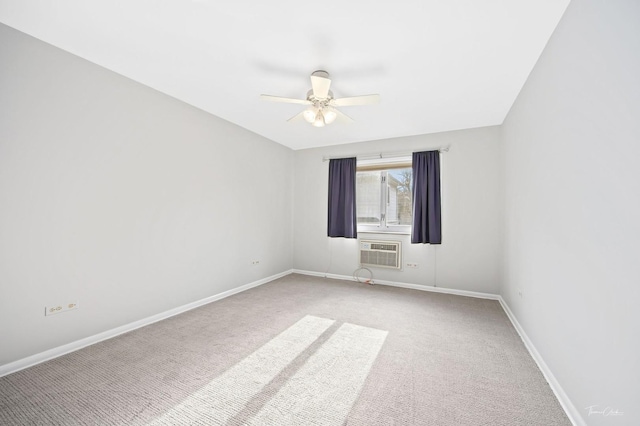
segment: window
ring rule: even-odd
[[[392,161],[388,160],[359,161],[356,173],[356,197],[358,232],[389,232],[410,233],[412,218],[412,171],[410,158]]]

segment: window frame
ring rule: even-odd
[[[411,235],[412,225],[391,225],[387,224],[387,203],[385,203],[389,193],[383,195],[385,186],[388,186],[388,170],[402,168],[412,168],[412,158],[410,154],[409,156],[357,160],[356,179],[358,172],[367,171],[367,169],[371,171],[383,171],[386,181],[380,181],[380,209],[381,217],[380,224],[358,224],[357,229],[358,233],[397,234],[406,235]],[[357,195],[356,198],[356,211],[358,207],[357,204]]]

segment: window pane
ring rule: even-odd
[[[381,171],[365,171],[361,172],[357,172],[356,176],[357,220],[358,224],[380,225],[381,215]]]
[[[411,225],[412,221],[412,192],[411,188],[412,176],[412,168],[403,168],[401,169],[394,169],[388,170],[387,187],[388,192],[387,199],[387,225]]]

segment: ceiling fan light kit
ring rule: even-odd
[[[337,118],[337,114],[335,109],[334,108],[329,106],[323,111],[324,120],[326,124],[331,124]]]
[[[332,92],[329,90],[331,83],[328,72],[319,69],[311,74],[311,83],[312,89],[308,91],[306,100],[268,95],[261,95],[262,99],[270,101],[300,104],[308,106],[305,110],[288,120],[289,121],[295,121],[302,118],[315,127],[323,127],[334,122],[338,118],[345,122],[352,122],[353,120],[334,107],[339,106],[349,106],[373,104],[379,102],[379,95],[376,94],[335,99]]]
[[[315,106],[311,106],[302,112],[303,117],[307,122],[311,124],[315,127],[322,127],[329,124],[333,123],[337,117],[337,112],[333,107],[329,106],[319,108]]]

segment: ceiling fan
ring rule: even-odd
[[[375,94],[342,98],[337,99],[333,97],[333,93],[329,90],[331,83],[328,72],[321,70],[316,70],[310,76],[312,89],[308,91],[306,99],[298,99],[261,94],[261,98],[265,100],[279,102],[299,104],[308,106],[308,108],[286,121],[295,121],[302,118],[311,124],[316,127],[322,127],[333,122],[338,118],[343,121],[348,122],[354,121],[349,117],[335,108],[338,107],[374,104],[379,102],[380,96]]]

